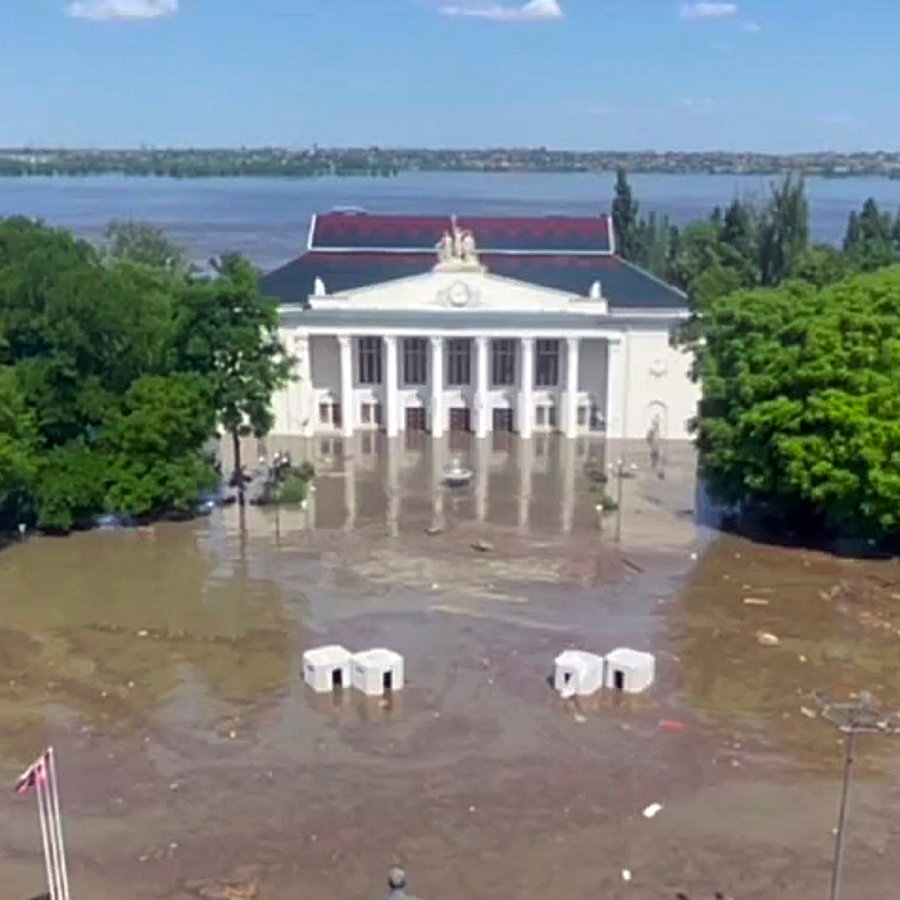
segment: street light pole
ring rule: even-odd
[[[832,703],[820,691],[814,695],[820,709],[820,717],[836,727],[845,737],[845,758],[831,878],[830,900],[840,900],[843,872],[845,837],[845,827],[852,769],[856,756],[857,738],[860,733],[873,733],[893,735],[900,732],[900,713],[884,714],[875,708],[871,694],[866,691],[859,693],[856,702],[839,704]]]
[[[621,457],[616,460],[615,469],[617,481],[616,508],[616,520],[615,535],[614,539],[616,543],[621,543],[621,537],[622,515],[623,491],[624,461]]]
[[[852,730],[845,735],[845,760],[837,829],[835,843],[830,897],[834,900],[838,900],[842,881],[845,825],[852,768],[855,756],[857,737],[858,731]]]

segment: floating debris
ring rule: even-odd
[[[655,802],[649,805],[642,811],[642,815],[647,819],[653,819],[663,808],[662,804]]]
[[[780,643],[780,639],[775,635],[769,632],[763,631],[757,631],[756,636],[757,640],[760,645],[769,647],[778,646]]]

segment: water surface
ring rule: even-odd
[[[801,712],[816,687],[841,695],[866,686],[888,705],[900,705],[895,663],[900,630],[896,567],[763,547],[697,530],[690,517],[693,459],[671,449],[662,474],[648,470],[641,446],[629,453],[636,473],[623,483],[619,546],[612,517],[597,518],[584,463],[603,446],[545,445],[458,449],[477,472],[471,487],[452,492],[435,479],[435,446],[387,442],[364,454],[362,446],[290,448],[314,457],[321,476],[307,509],[269,511],[226,509],[198,522],[28,541],[0,553],[0,775],[11,781],[48,741],[58,746],[74,890],[93,899],[187,897],[192,878],[231,877],[258,882],[264,898],[371,896],[391,862],[404,862],[424,896],[618,896],[622,867],[634,870],[634,895],[771,896],[772,887],[797,900],[822,896],[827,877],[841,748],[833,731]],[[888,740],[865,740],[854,796],[847,880],[857,898],[889,896],[898,846],[896,755]],[[570,645],[603,653],[621,644],[657,653],[659,683],[649,695],[625,700],[601,694],[573,705],[556,698],[545,682],[555,655]],[[299,678],[303,649],[334,641],[355,650],[384,645],[404,653],[409,684],[389,702],[309,693]],[[10,799],[0,823],[0,862],[5,896],[29,900],[42,886],[33,803]],[[653,800],[665,809],[650,823],[639,812]],[[759,630],[776,633],[778,646],[761,646]]]

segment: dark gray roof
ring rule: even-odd
[[[580,296],[588,296],[592,283],[599,281],[610,308],[627,309],[681,310],[687,306],[684,294],[637,267],[613,255],[550,255],[491,253],[480,255],[480,260],[489,273],[538,286]],[[321,278],[328,293],[338,293],[425,273],[434,268],[435,255],[367,252],[339,253],[310,251],[266,275],[263,281],[263,292],[284,304],[305,304],[314,290],[315,278]]]

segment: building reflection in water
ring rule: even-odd
[[[584,472],[589,457],[604,465],[604,441],[549,435],[523,439],[502,432],[480,440],[469,434],[452,433],[436,440],[424,433],[410,432],[393,439],[374,433],[329,438],[269,437],[264,448],[267,454],[288,451],[294,461],[312,460],[318,472],[314,491],[310,493],[300,527],[322,530],[352,530],[378,526],[394,537],[405,531],[446,528],[452,523],[473,523],[517,529],[522,533],[568,534],[578,527],[596,527],[594,504]],[[473,472],[472,481],[465,487],[449,488],[444,482],[445,471],[454,460]],[[299,517],[291,516],[292,527]]]

